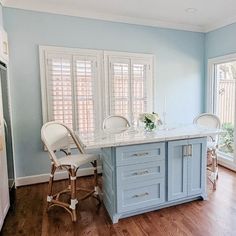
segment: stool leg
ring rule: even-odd
[[[215,164],[216,160],[214,156],[212,159],[212,166],[213,180],[213,190],[216,190],[216,165],[215,167],[216,162]]]
[[[95,160],[95,161],[91,163],[93,165],[94,169],[94,192],[93,197],[98,200],[99,204],[101,203],[101,193],[100,189],[98,185],[98,177],[97,164],[97,160]]]
[[[94,169],[94,186],[97,187],[98,185],[98,179],[97,166],[97,161],[95,160],[93,165]]]
[[[215,151],[216,150],[213,150],[212,161],[212,165],[213,181],[213,189],[216,190],[216,182],[218,173],[217,162],[217,155]]]
[[[75,222],[76,222],[77,218],[76,211],[76,205],[78,202],[76,198],[76,172],[74,166],[71,170],[71,203],[70,207],[72,210],[72,221]]]
[[[52,189],[53,185],[54,175],[56,168],[54,164],[55,163],[52,163],[51,168],[51,172],[49,181],[48,190],[47,203],[48,201],[47,206],[47,212],[48,210],[48,209],[53,197],[52,196]]]

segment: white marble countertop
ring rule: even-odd
[[[223,132],[222,130],[218,129],[212,129],[201,126],[196,125],[192,124],[188,125],[169,128],[164,128],[160,127],[160,128],[156,130],[151,132],[147,132],[142,129],[131,128],[124,130],[120,131],[106,132],[100,132],[96,133],[86,136],[82,136],[77,133],[76,135],[78,136],[85,148],[90,149],[95,149],[107,147],[125,146],[126,145],[140,144],[158,142],[174,140],[179,140],[184,139],[195,138],[211,136],[214,136]]]

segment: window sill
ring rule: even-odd
[[[222,153],[219,152],[218,155],[218,162],[220,165],[225,167],[231,170],[236,171],[236,161],[235,163],[234,158],[228,155],[226,155]]]

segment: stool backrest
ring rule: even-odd
[[[70,151],[70,147],[71,141],[73,141],[80,152],[81,153],[85,153],[83,148],[80,142],[76,137],[74,133],[69,127],[62,123],[53,121],[44,124],[41,129],[41,138],[49,153],[49,154],[51,161],[53,161],[56,166],[59,166],[60,164],[56,155],[55,154],[56,151],[67,149],[69,153]]]
[[[208,113],[204,113],[202,114],[201,114],[194,119],[194,123],[197,124],[211,128],[220,128],[221,124],[220,119],[216,115]]]
[[[219,117],[215,115],[210,113],[205,113],[201,114],[194,119],[193,123],[196,124],[210,128],[219,128],[221,127],[221,123]],[[214,136],[216,137],[211,137],[214,142],[218,142],[218,135]]]
[[[116,115],[113,115],[106,117],[103,122],[103,130],[119,130],[130,127],[131,126],[130,123],[127,118],[126,118],[122,116]]]

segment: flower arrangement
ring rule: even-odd
[[[155,129],[157,125],[161,125],[162,123],[162,122],[158,114],[153,112],[151,113],[143,113],[139,115],[139,120],[145,124],[145,130],[150,131],[154,130]]]

